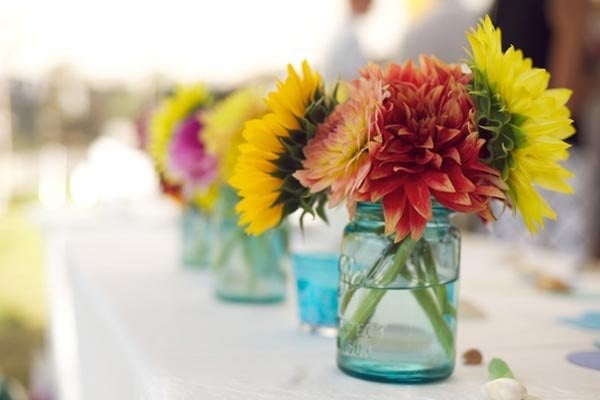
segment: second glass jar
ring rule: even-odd
[[[271,229],[258,236],[247,235],[243,228],[238,225],[238,217],[234,210],[237,197],[231,188],[224,186],[217,209],[217,221],[216,225],[218,241],[215,246],[216,250],[213,263],[213,268],[217,296],[223,300],[241,302],[271,303],[284,301],[286,292],[286,271],[288,252],[288,233],[285,227]]]

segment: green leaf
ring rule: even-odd
[[[291,171],[290,172],[291,175],[293,173],[302,167],[301,163],[298,160],[294,159],[292,154],[284,152],[280,154],[278,159],[274,162],[278,169]]]
[[[501,378],[510,378],[514,379],[514,375],[505,361],[499,358],[493,358],[488,365],[488,371],[490,380],[495,380]]]
[[[507,160],[506,164],[508,168],[512,170],[516,168],[516,161],[512,155],[513,154],[510,154],[507,159]]]
[[[510,175],[510,170],[508,166],[505,166],[501,171],[501,177],[503,181],[507,181]]]
[[[520,126],[528,119],[528,117],[524,115],[516,113],[513,113],[511,116],[511,120],[510,122],[515,125]]]
[[[296,199],[292,199],[285,202],[284,203],[282,214],[286,216],[292,213],[297,210],[300,205],[300,201]]]
[[[305,159],[304,148],[310,139],[316,134],[317,126],[321,123],[330,115],[337,103],[336,99],[327,94],[320,87],[315,94],[314,98],[306,108],[303,116],[298,118],[299,124],[299,129],[289,130],[287,136],[280,137],[279,140],[284,149],[275,160],[270,161],[277,168],[269,174],[283,181],[278,190],[278,195],[271,206],[283,205],[282,220],[299,208],[303,210],[300,221],[302,227],[303,219],[306,214],[315,215],[317,214],[326,221],[325,205],[327,201],[326,193],[311,193],[309,189],[303,186],[292,174],[303,168],[302,164]]]
[[[288,132],[290,133],[288,138],[282,138],[282,141],[286,139],[290,141],[294,144],[301,145],[303,146],[307,143],[306,132],[305,132],[301,130],[292,130]]]
[[[480,159],[486,164],[500,171],[503,180],[509,179],[509,169],[514,168],[514,159],[512,155],[515,149],[527,146],[526,134],[519,126],[525,122],[527,118],[520,114],[511,114],[508,109],[503,98],[498,93],[495,84],[490,84],[482,71],[473,67],[473,78],[469,86],[469,92],[476,106],[476,119],[479,129],[479,135],[486,141]]]
[[[338,104],[337,99],[340,82],[341,81],[337,80],[332,91],[330,98],[331,105],[334,107]]]
[[[327,201],[327,197],[322,191],[321,195],[318,200],[318,204],[316,210],[317,214],[324,222],[329,223],[326,213],[325,208]]]
[[[512,130],[513,135],[515,142],[515,146],[518,148],[522,148],[526,146],[527,144],[527,139],[526,132],[517,125],[512,125],[512,124],[508,126],[510,126]]]
[[[7,383],[3,380],[1,376],[0,377],[0,400],[11,400],[12,398],[8,391],[8,387]]]

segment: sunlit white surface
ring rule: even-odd
[[[465,366],[459,361],[451,379],[431,385],[389,385],[363,381],[343,375],[335,366],[335,341],[299,332],[294,293],[284,304],[269,306],[243,306],[216,301],[208,275],[184,269],[178,263],[179,246],[176,221],[158,223],[125,215],[117,218],[102,218],[84,228],[73,225],[68,231],[64,266],[74,298],[82,399],[91,400],[171,399],[278,400],[361,399],[376,398],[382,400],[480,400],[480,386],[488,380],[485,366]],[[597,400],[598,387],[597,372],[569,364],[564,357],[568,352],[592,347],[594,335],[557,322],[557,317],[578,315],[596,304],[595,298],[562,296],[539,292],[520,276],[518,267],[529,249],[517,249],[476,237],[466,237],[464,241],[460,299],[468,301],[484,313],[483,319],[459,313],[458,354],[474,346],[483,352],[485,361],[494,356],[504,358],[532,394],[546,400]],[[558,265],[565,256],[549,252],[540,262]],[[600,284],[599,277],[589,276],[586,282]],[[59,220],[50,233],[62,225]]]
[[[79,355],[77,345],[77,334],[73,293],[65,263],[65,237],[56,230],[51,237],[47,237],[45,242],[46,260],[46,279],[48,287],[53,289],[48,297],[49,323],[52,328],[48,331],[48,344],[50,349],[49,353],[52,360],[54,375],[54,388],[60,400],[78,400],[82,399],[81,395]]]

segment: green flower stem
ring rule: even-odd
[[[360,334],[366,323],[371,317],[382,298],[385,294],[385,290],[376,290],[370,289],[350,319],[349,330],[340,331],[340,338],[343,342],[356,339]],[[416,244],[412,239],[408,238],[398,244],[394,244],[391,248],[395,252],[392,266],[385,270],[383,276],[379,281],[382,286],[392,283],[400,271],[400,269],[405,267],[406,263],[412,252]],[[356,289],[347,292],[351,294],[347,298],[342,300],[344,307],[340,309],[344,312]],[[370,270],[369,274],[373,273],[380,264],[379,259]],[[380,259],[381,261],[385,256]]]
[[[242,237],[242,247],[244,259],[249,269],[249,277],[248,286],[251,291],[255,291],[259,284],[261,273],[264,269],[269,267],[265,263],[265,257],[269,252],[272,239],[272,233],[269,232],[255,237]]]
[[[434,288],[438,303],[439,304],[441,313],[447,313],[456,318],[457,314],[453,305],[448,301],[447,290],[446,286],[442,285],[439,285],[439,280],[435,260],[433,256],[430,244],[426,242],[423,242],[424,246],[423,253],[423,258],[422,258],[428,280]]]
[[[260,251],[263,247],[263,236],[259,236],[254,238],[245,238],[245,240],[242,240],[242,253],[247,266],[249,270],[248,290],[255,292],[258,282],[258,276],[259,274],[257,270],[262,267],[258,261],[255,255],[256,247],[255,243],[260,245]],[[257,240],[254,243],[253,239]]]
[[[340,301],[339,307],[340,311],[340,314],[345,314],[347,307],[355,292],[357,288],[357,286],[350,286],[344,293]]]
[[[366,278],[369,279],[373,277],[381,267],[381,264],[386,260],[388,255],[395,252],[398,248],[398,244],[395,244],[390,247],[385,255],[377,259],[377,260],[369,269],[369,273]],[[340,306],[341,314],[344,314],[354,294],[359,287],[356,285],[351,285],[344,293],[340,302]]]
[[[236,229],[229,235],[228,235],[219,252],[216,257],[214,265],[215,271],[219,271],[226,263],[232,255],[234,247],[238,241],[244,241],[244,234],[242,230]]]
[[[439,279],[429,244],[425,243],[423,265],[419,265],[417,273],[420,279],[425,278],[434,287],[431,291],[427,288],[412,289],[411,292],[427,316],[437,337],[448,356],[453,356],[454,341],[453,333],[443,315],[445,310],[454,316],[456,313],[453,307],[448,303],[446,287],[438,287]],[[372,316],[377,306],[385,294],[386,290],[376,290],[370,289],[362,300],[360,304],[349,320],[348,329],[340,330],[340,339],[342,343],[354,340],[361,334],[366,324]],[[384,286],[394,281],[399,274],[408,280],[412,279],[411,272],[406,269],[406,263],[418,243],[409,238],[398,244],[394,244],[390,250],[395,251],[393,263],[384,273],[378,283]],[[343,315],[356,289],[352,288],[345,293],[341,303],[341,310]],[[380,264],[384,256],[370,268],[369,275],[372,275]]]
[[[398,248],[399,243],[394,243],[388,248],[386,252],[382,257],[378,258],[374,264],[370,266],[368,276],[367,274],[367,279],[372,279],[375,274],[380,270],[381,266],[385,261],[390,254],[395,254]],[[342,314],[344,314],[358,286],[352,284],[344,293],[340,301],[339,308]]]
[[[412,289],[411,292],[427,316],[438,339],[446,353],[449,357],[453,356],[453,350],[454,344],[453,333],[443,316],[436,302],[435,291],[434,294],[426,288],[421,288],[417,289]],[[403,276],[410,280],[410,274],[406,272]]]

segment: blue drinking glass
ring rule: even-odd
[[[337,317],[339,272],[338,267],[339,255],[334,253],[320,253],[298,252],[292,254],[292,264],[296,280],[299,312],[302,330],[326,336],[335,336],[337,329]]]

